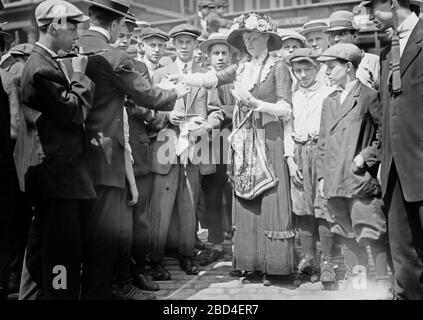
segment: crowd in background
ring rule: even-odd
[[[137,19],[124,0],[86,0],[90,5],[87,15],[74,5],[63,0],[45,0],[34,9],[40,37],[35,44],[18,44],[8,48],[14,37],[0,29],[1,60],[0,157],[0,299],[19,291],[19,299],[102,299],[151,300],[160,288],[159,282],[173,278],[162,261],[171,250],[177,253],[180,268],[188,275],[197,275],[201,268],[224,258],[224,239],[233,243],[232,277],[260,277],[264,286],[271,286],[276,278],[291,277],[296,286],[303,281],[322,282],[322,290],[340,290],[335,257],[341,251],[346,271],[342,286],[353,288],[356,279],[370,273],[370,255],[374,272],[373,283],[388,297],[396,299],[423,299],[423,247],[421,117],[422,58],[420,43],[423,35],[419,0],[368,0],[359,4],[368,11],[370,20],[390,38],[380,57],[363,51],[357,46],[360,30],[351,11],[333,11],[327,23],[321,20],[307,21],[299,32],[281,29],[272,18],[253,11],[229,21],[225,19],[226,1],[198,1],[198,14],[167,32],[153,27],[138,28]],[[207,246],[197,236],[199,228],[208,228],[209,248],[198,266],[194,257]],[[91,26],[78,36],[78,24],[88,21]]]

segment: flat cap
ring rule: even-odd
[[[201,34],[201,31],[197,28],[194,26],[190,24],[180,24],[171,29],[169,33],[170,38],[174,38],[179,35],[188,35],[193,37],[197,39]]]
[[[327,33],[336,31],[345,30],[350,30],[355,31],[359,30],[359,28],[355,22],[354,19],[354,15],[352,12],[344,10],[340,10],[332,13],[329,20],[329,29],[326,30]]]
[[[326,22],[319,20],[311,20],[303,25],[303,29],[299,32],[304,36],[308,33],[314,31],[326,31],[328,28],[328,24],[327,26]]]
[[[68,19],[80,23],[89,20],[89,17],[83,14],[83,12],[74,5],[69,2],[62,0],[47,0],[42,2],[36,7],[35,12],[35,16],[38,26],[43,26],[50,23],[56,19]]]
[[[343,43],[339,44],[336,44],[330,47],[325,51],[322,54],[317,60],[322,62],[339,59],[351,62],[356,65],[359,65],[361,61],[363,56],[362,52],[356,45],[347,43]]]
[[[320,55],[316,52],[317,51],[310,48],[299,48],[295,50],[294,51],[294,52],[287,57],[287,60],[290,65],[294,62],[304,61],[308,61],[316,65],[318,64],[317,59]]]
[[[33,47],[33,45],[28,43],[23,43],[13,46],[9,51],[9,53],[12,55],[28,56],[31,54]]]
[[[140,35],[140,39],[142,40],[153,37],[157,37],[162,39],[167,42],[167,41],[171,40],[170,39],[169,35],[165,32],[158,28],[152,28],[151,27],[143,29]]]
[[[294,30],[284,29],[277,33],[280,35],[282,41],[284,41],[290,39],[295,39],[301,42],[303,46],[306,46],[306,40],[304,36]]]

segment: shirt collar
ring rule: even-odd
[[[178,58],[176,58],[175,62],[177,65],[180,72],[182,72],[186,63],[188,66],[188,70],[189,72],[192,71],[193,64],[193,60],[191,60],[188,62],[187,63],[183,62]]]
[[[419,19],[415,13],[413,12],[399,25],[398,30],[399,33],[404,32],[411,32],[419,21]]]
[[[91,26],[90,25],[89,30],[96,31],[102,34],[106,37],[106,38],[109,43],[111,36],[109,31],[101,27],[95,26]]]
[[[359,80],[358,79],[354,79],[356,80],[349,82],[345,84],[345,88],[343,88],[339,86],[338,85],[337,90],[343,91],[344,92],[349,93],[351,90]]]
[[[158,67],[159,64],[155,64],[150,61],[149,59],[144,57],[144,59],[143,60],[149,70],[155,71]]]
[[[307,88],[302,87],[300,86],[298,90],[302,93],[305,94],[311,92],[315,92],[324,84],[319,81],[316,81],[313,85]]]
[[[41,42],[36,42],[36,45],[40,46],[42,48],[48,52],[53,58],[58,56],[58,54],[53,51],[40,43]]]

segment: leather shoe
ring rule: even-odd
[[[203,260],[202,260],[200,264],[201,266],[205,266],[214,262],[218,260],[224,255],[224,251],[222,250],[211,249],[207,257]]]
[[[171,274],[159,263],[155,264],[152,264],[151,267],[151,274],[154,280],[157,281],[163,281],[170,280],[171,278]]]
[[[140,273],[141,274],[137,274],[133,275],[132,280],[134,285],[139,288],[143,290],[150,291],[158,291],[159,289],[159,285],[155,282],[150,279],[147,275]]]
[[[179,262],[180,267],[185,271],[187,275],[197,275],[199,272],[197,266],[195,266],[191,258],[187,257],[180,257]]]
[[[157,299],[155,295],[150,293],[145,292],[141,290],[129,283],[129,284],[124,285],[119,287],[114,293],[114,299],[117,300],[155,300]]]

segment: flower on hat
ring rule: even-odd
[[[257,30],[262,32],[266,32],[267,31],[269,26],[268,25],[267,21],[263,19],[259,19],[261,20],[258,20],[257,25]]]
[[[256,15],[251,15],[246,19],[245,23],[245,27],[248,29],[256,29],[258,25],[258,20]]]

